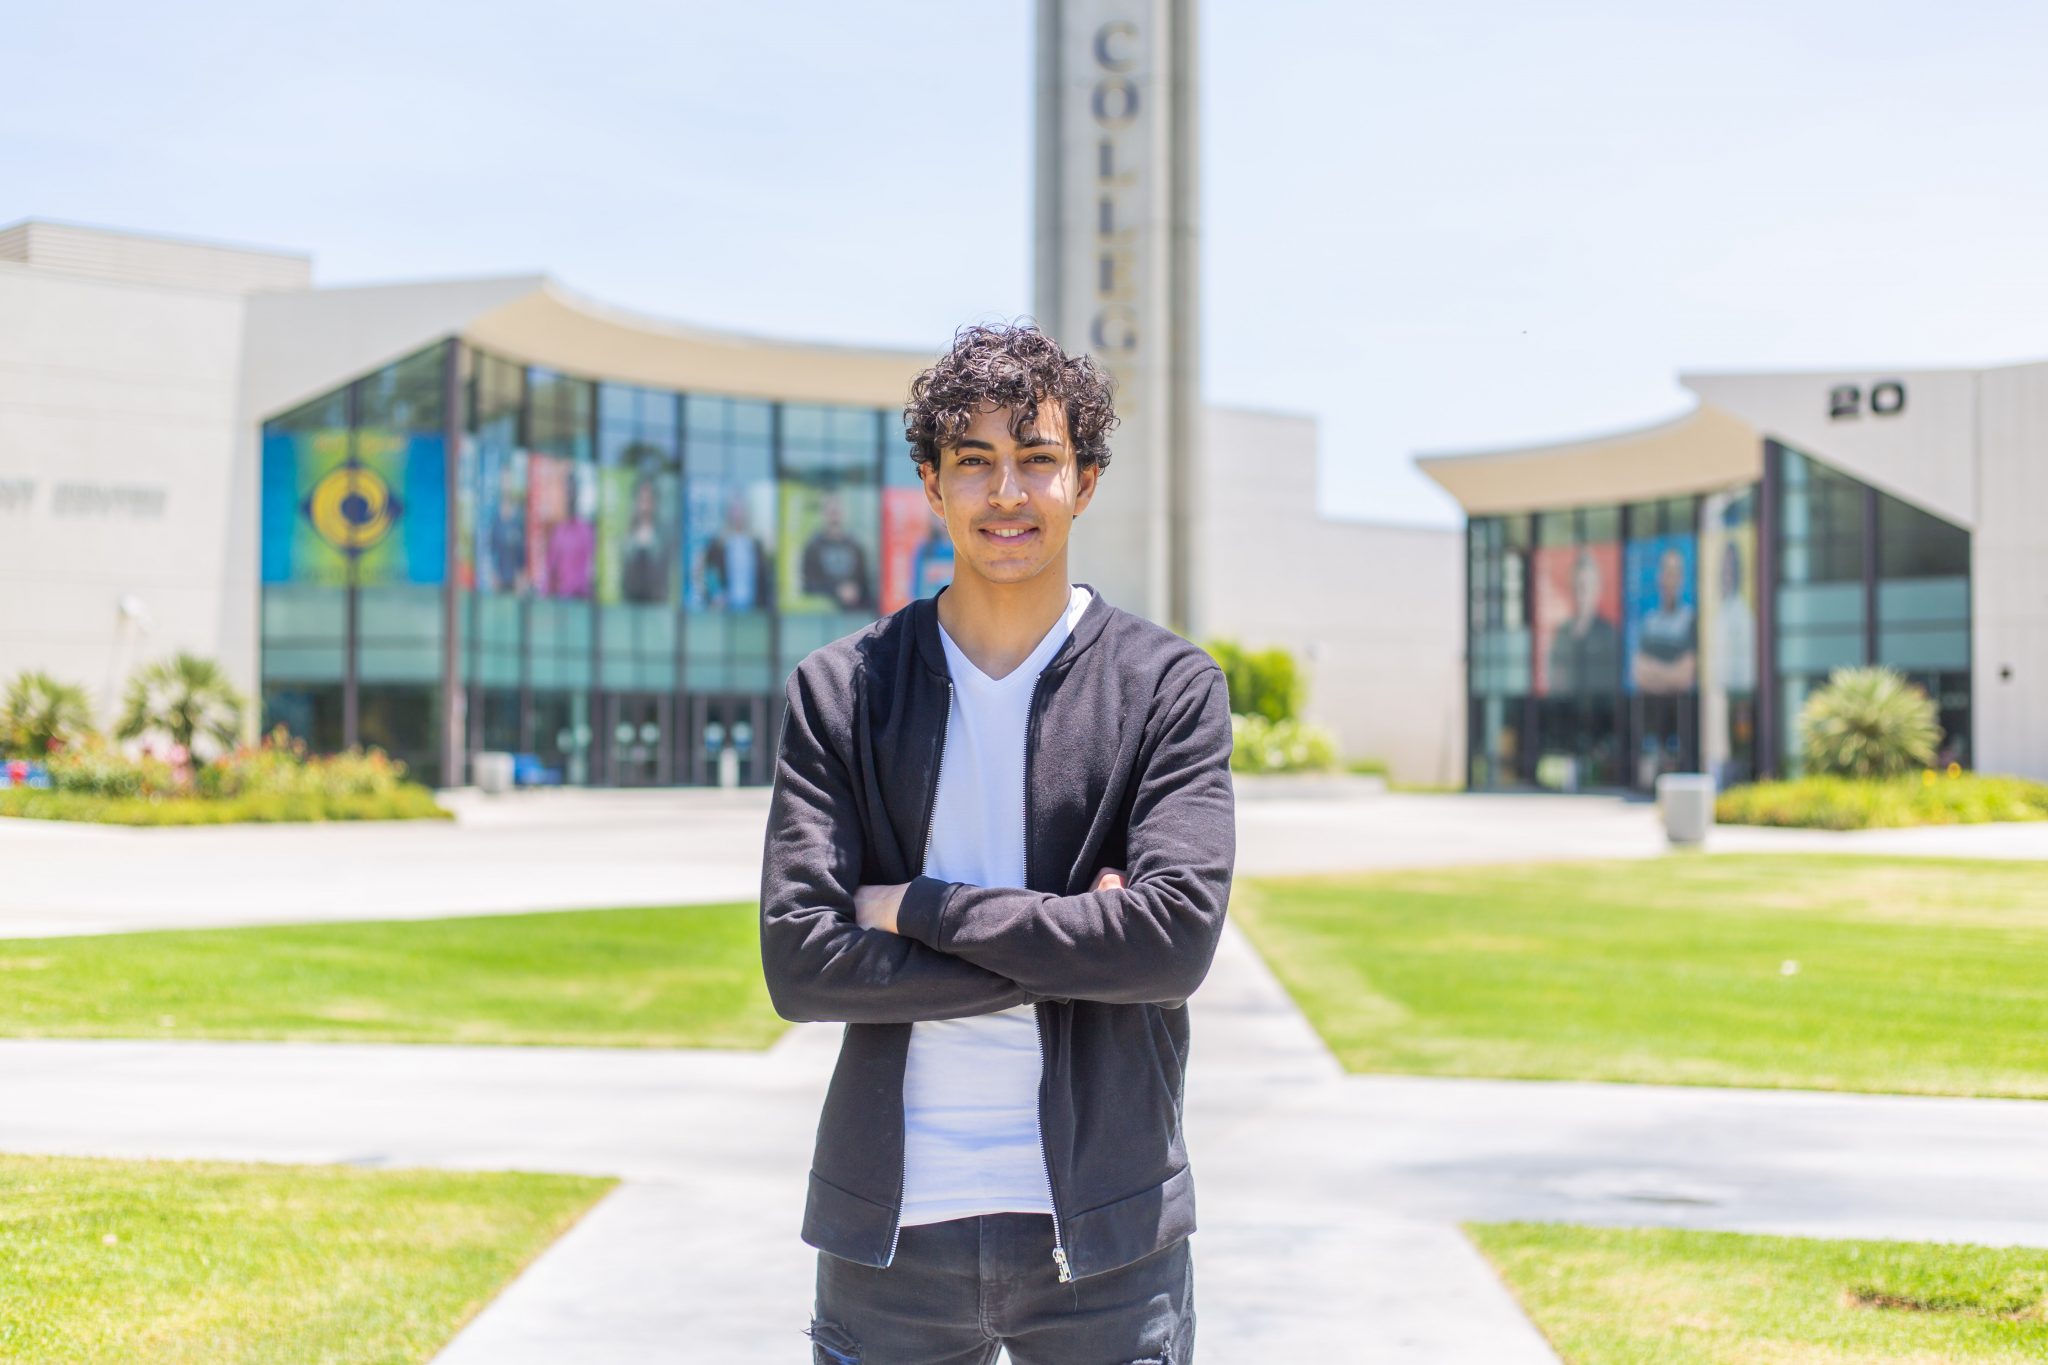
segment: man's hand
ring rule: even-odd
[[[854,897],[856,923],[862,928],[897,933],[897,914],[908,883],[881,885],[863,885],[857,888]],[[1104,868],[1099,871],[1089,890],[1123,889],[1126,885],[1126,874],[1122,869]]]
[[[908,883],[884,885],[864,885],[857,888],[855,895],[855,916],[857,924],[863,929],[875,929],[890,933],[897,932],[897,913]]]

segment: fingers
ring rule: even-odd
[[[1126,873],[1120,868],[1105,868],[1100,870],[1091,888],[1093,890],[1120,889],[1126,886]]]

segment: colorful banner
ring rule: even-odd
[[[878,489],[870,485],[811,483],[785,480],[781,490],[781,521],[780,608],[784,613],[875,612],[878,603],[876,566],[879,513]]]
[[[482,518],[477,535],[474,561],[476,586],[484,593],[521,594],[527,586],[527,461],[525,453],[507,444],[485,438],[478,443],[478,501]]]
[[[476,588],[476,548],[479,465],[478,439],[466,433],[458,441],[456,489],[456,543],[452,562],[457,587],[466,591]]]
[[[954,551],[945,524],[932,512],[921,485],[915,488],[889,487],[882,490],[882,614],[892,613],[916,598],[932,595],[952,580]]]
[[[1620,549],[1615,541],[1588,545],[1538,547],[1532,554],[1535,653],[1532,688],[1537,696],[1614,691],[1618,685],[1622,655]]]
[[[263,580],[344,587],[351,579],[364,586],[444,582],[447,553],[445,439],[440,435],[358,431],[352,443],[345,429],[312,432],[265,432],[263,454]]]
[[[1631,540],[1627,548],[1627,588],[1626,647],[1629,664],[1625,689],[1632,693],[1666,695],[1686,692],[1696,688],[1698,667],[1695,579],[1696,541],[1692,534],[1680,533]]]
[[[527,458],[527,560],[532,589],[535,596],[585,600],[592,596],[597,502],[595,467],[590,462],[529,451]]]
[[[597,555],[597,592],[600,602],[661,605],[674,600],[674,581],[680,566],[672,527],[675,483],[674,477],[626,467],[610,467],[599,470],[600,510]]]
[[[775,484],[768,479],[739,482],[699,476],[688,479],[684,537],[685,599],[690,612],[737,612],[766,610],[774,599],[776,569],[772,550],[775,524]]]
[[[1703,502],[1704,536],[1700,545],[1699,582],[1715,586],[1701,594],[1699,606],[1702,764],[1722,788],[1752,777],[1758,659],[1755,519],[1756,491],[1752,488],[1710,495]]]

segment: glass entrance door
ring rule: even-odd
[[[1635,742],[1631,786],[1646,792],[1654,790],[1656,778],[1664,772],[1698,772],[1698,711],[1696,694],[1687,692],[1661,695],[1639,693],[1630,698],[1630,720]]]
[[[670,785],[672,781],[672,746],[667,742],[671,729],[672,697],[662,693],[620,693],[609,696],[606,734],[608,738],[607,777],[614,786],[631,787]]]
[[[711,695],[690,697],[690,722],[686,732],[688,781],[693,785],[765,785],[769,780],[772,757],[767,740],[768,699],[762,696]]]

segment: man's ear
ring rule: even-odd
[[[936,459],[930,462],[920,462],[918,466],[921,480],[929,508],[943,522],[945,518],[943,498],[939,490],[938,462]]]
[[[1073,515],[1078,516],[1091,500],[1099,478],[1100,466],[1090,463],[1079,466],[1077,477],[1077,496]]]

